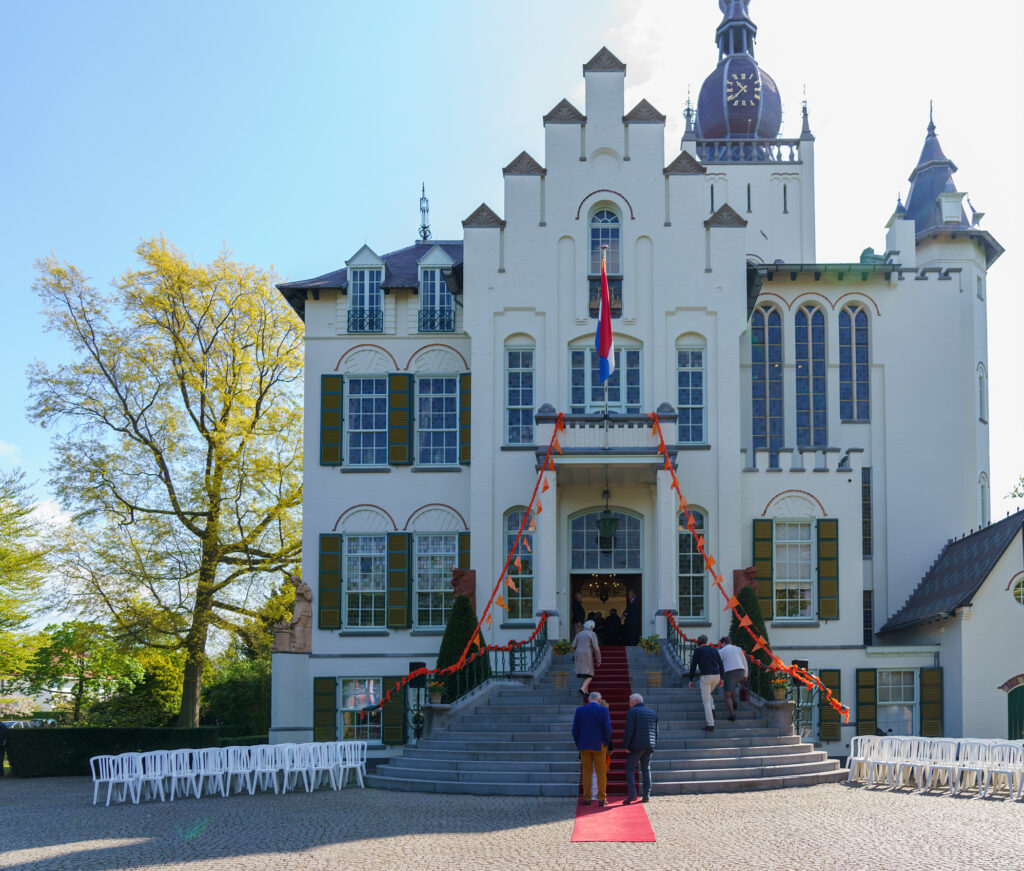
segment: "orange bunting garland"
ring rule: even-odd
[[[726,607],[722,610],[727,611],[736,608],[739,604],[737,597],[734,595],[732,595],[727,602]]]
[[[562,449],[556,435],[553,442],[553,449],[560,454],[562,453]]]
[[[518,572],[522,572],[522,565],[520,557],[517,555],[515,559],[513,564]]]
[[[543,508],[541,503],[539,501],[537,504],[536,512],[534,512],[538,515],[542,512]]]
[[[543,484],[541,491],[543,493],[550,489],[550,485],[546,479],[544,479]]]
[[[491,615],[489,611],[484,615],[483,621],[487,628],[490,628],[491,624]]]
[[[506,580],[506,586],[511,589],[518,594],[518,589],[512,580],[510,578]]]
[[[742,629],[748,627],[752,625],[752,619],[748,616],[744,615],[744,616],[740,618],[739,625]]]
[[[495,604],[496,604],[507,612],[509,609],[502,596],[498,594],[495,600]]]

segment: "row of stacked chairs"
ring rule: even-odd
[[[145,798],[185,797],[219,793],[225,797],[246,789],[251,796],[256,790],[273,788],[275,794],[297,788],[300,778],[307,793],[328,782],[335,791],[347,785],[349,773],[354,773],[359,786],[363,788],[366,771],[367,741],[293,743],[153,751],[96,756],[89,759],[94,787],[93,804],[97,802],[100,786],[107,785],[106,806],[112,799],[136,803]]]
[[[947,787],[950,795],[956,795],[974,787],[981,798],[998,793],[1001,785],[1006,787],[1008,798],[1020,800],[1024,791],[1024,743],[1011,741],[890,736],[857,736],[851,741],[848,781],[864,780],[868,786],[885,784],[894,789],[910,786],[911,780],[920,793],[941,786]]]

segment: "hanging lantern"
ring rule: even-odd
[[[611,512],[608,506],[608,501],[610,497],[610,490],[604,489],[603,494],[605,502],[605,507],[597,521],[598,533],[598,546],[600,551],[606,553],[610,552],[614,546],[618,522],[618,517]]]

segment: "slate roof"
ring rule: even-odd
[[[902,608],[879,630],[879,634],[907,628],[944,617],[956,609],[969,604],[1000,558],[1024,526],[1024,509],[1015,514],[961,539],[947,543],[937,559]]]
[[[463,260],[463,241],[436,241],[431,240],[425,243],[421,242],[380,256],[385,265],[385,275],[381,287],[386,290],[401,288],[417,288],[419,281],[419,261],[436,245],[442,248],[456,264]],[[294,310],[303,318],[306,291],[328,289],[347,290],[347,267],[311,279],[281,283],[276,286]]]
[[[917,236],[934,229],[966,228],[971,227],[961,206],[959,220],[956,224],[943,222],[940,207],[936,201],[939,194],[949,190],[956,191],[951,175],[957,171],[956,165],[944,155],[938,139],[934,123],[930,120],[924,145],[917,165],[909,177],[911,185],[906,204],[906,218],[914,220]]]

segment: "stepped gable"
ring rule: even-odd
[[[664,170],[665,175],[687,175],[706,174],[707,170],[706,167],[699,163],[694,156],[683,150]]]
[[[563,98],[558,104],[543,117],[543,124],[586,124],[586,116],[582,113],[566,99]]]
[[[947,544],[902,608],[879,630],[879,634],[885,633],[948,617],[958,608],[969,604],[1000,558],[1024,525],[1024,509],[1015,514],[963,538]]]
[[[746,227],[748,222],[726,203],[721,206],[710,218],[704,221],[705,228],[716,227]]]
[[[606,47],[602,47],[587,63],[583,65],[583,72],[626,72],[626,65],[621,61]]]
[[[641,123],[665,123],[666,119],[665,115],[661,113],[645,99],[642,99],[627,115],[623,116],[623,122],[636,124]]]
[[[503,168],[503,175],[523,175],[527,176],[542,175],[546,175],[546,170],[530,155],[524,149],[516,158]]]
[[[463,228],[501,228],[506,226],[506,222],[502,219],[486,204],[482,203],[473,213],[462,222]]]

